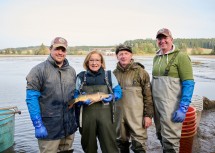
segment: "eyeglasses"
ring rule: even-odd
[[[90,59],[89,62],[92,63],[98,63],[102,61],[98,59],[97,59]]]

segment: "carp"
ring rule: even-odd
[[[106,94],[102,92],[96,92],[98,93],[88,94],[80,95],[76,98],[74,99],[70,102],[69,103],[69,108],[71,108],[75,103],[82,102],[86,101],[87,99],[91,100],[90,106],[92,104],[100,101],[104,98],[110,97],[109,96],[109,94]]]

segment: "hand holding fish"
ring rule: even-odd
[[[109,97],[105,98],[104,98],[101,100],[105,103],[108,103],[112,101],[113,99],[113,95],[111,94],[109,94]]]
[[[78,103],[82,102],[84,104],[90,105],[96,103],[94,102],[99,102],[103,100],[104,98],[108,98],[109,96],[109,94],[106,94],[102,92],[98,92],[93,94],[88,94],[80,95],[76,98],[69,102],[69,108],[73,107],[74,104],[80,102]]]

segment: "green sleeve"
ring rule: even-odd
[[[184,52],[180,52],[178,59],[178,70],[179,76],[181,81],[190,80],[194,80],[192,66],[191,60],[189,56],[185,53]]]

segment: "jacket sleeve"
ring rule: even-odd
[[[144,117],[148,117],[152,118],[154,115],[154,107],[152,98],[151,87],[150,82],[150,78],[147,72],[143,69],[142,68],[142,73],[140,73],[141,77],[141,83],[143,95],[144,109]]]

